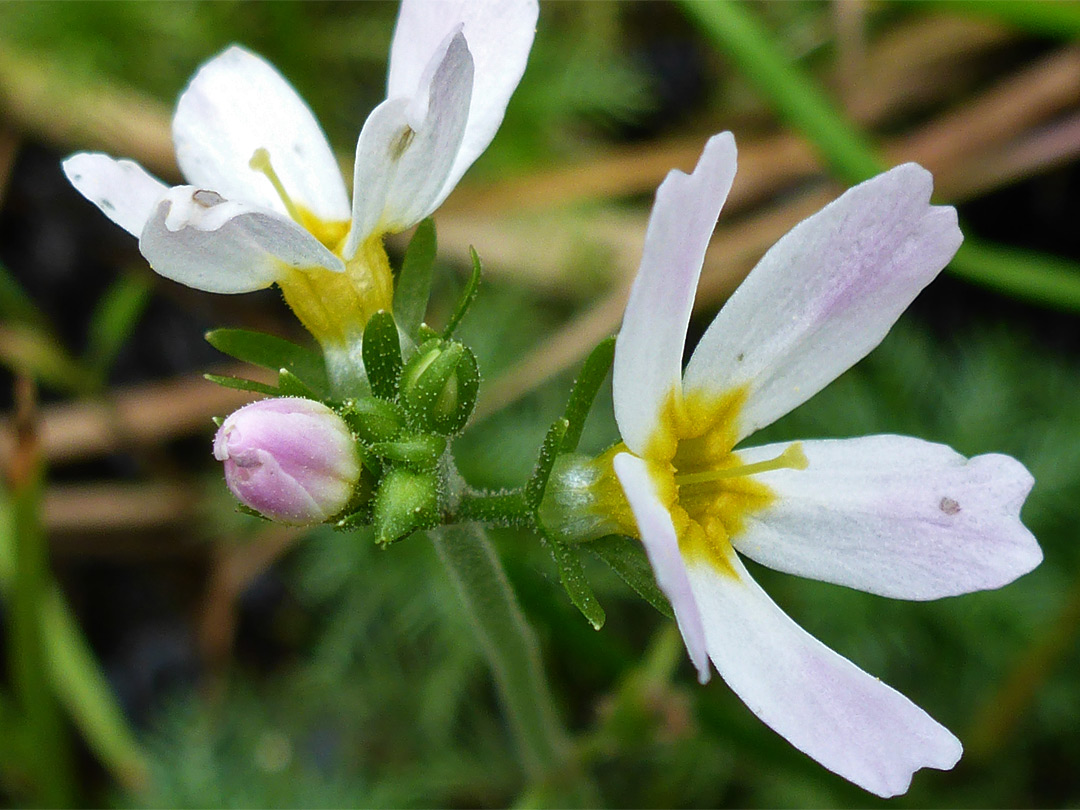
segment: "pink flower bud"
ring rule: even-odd
[[[226,483],[235,497],[245,505],[276,521],[296,525],[320,523],[334,516],[346,506],[360,478],[361,466],[354,440],[346,423],[331,409],[319,402],[295,397],[284,397],[257,401],[234,412],[223,422],[214,439],[214,457],[224,463]]]

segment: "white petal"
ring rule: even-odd
[[[131,160],[117,160],[102,153],[78,153],[66,159],[62,165],[66,177],[81,194],[96,205],[112,221],[136,237],[140,235],[156,204],[169,188],[145,171],[141,166]]]
[[[620,453],[613,459],[613,465],[637,523],[639,532],[658,585],[670,601],[692,662],[698,670],[700,683],[709,681],[710,673],[702,620],[687,577],[686,567],[680,552],[678,538],[669,512],[659,497],[655,484],[644,461],[628,453]]]
[[[171,188],[159,203],[141,235],[140,249],[155,271],[163,276],[200,290],[218,293],[241,293],[268,287],[278,279],[285,268],[305,268],[320,267],[339,272],[344,270],[343,263],[309,233],[290,219],[241,203],[225,200],[215,193],[188,186]]]
[[[460,145],[468,115],[473,71],[472,60],[462,34],[457,32],[447,39],[431,64],[427,90],[417,99],[389,99],[375,109],[365,123],[357,144],[354,183],[353,224],[345,254],[350,256],[369,235],[401,231],[420,221],[434,210],[442,200],[442,189]]]
[[[461,26],[475,65],[471,104],[463,141],[439,196],[444,199],[469,167],[488,146],[502,121],[506,106],[524,71],[535,32],[538,10],[536,0],[445,0],[433,3],[426,0],[403,0],[391,49],[388,82],[388,98],[411,98],[418,94],[427,65],[446,37]]]
[[[774,491],[777,500],[763,511],[747,515],[744,531],[731,539],[740,552],[771,568],[895,598],[925,600],[1003,586],[1033,569],[1043,557],[1035,538],[1020,522],[1019,512],[1034,480],[1022,464],[1008,456],[996,454],[965,458],[948,447],[908,437],[885,435],[855,439],[806,442],[802,444],[810,465],[806,470],[779,470],[755,476]],[[748,463],[775,457],[785,448],[780,444],[740,451],[740,457]]]
[[[685,387],[722,394],[747,384],[749,397],[740,418],[739,437],[745,437],[807,400],[875,347],[922,288],[949,262],[962,241],[953,208],[929,206],[932,176],[916,164],[905,164],[855,187],[789,232],[768,252],[726,304],[698,345],[685,373]]]
[[[704,254],[735,175],[737,150],[731,133],[723,133],[710,138],[692,175],[674,169],[659,187],[647,230],[640,269],[633,285],[616,345],[613,373],[614,413],[624,441],[633,452],[643,454],[658,425],[659,413],[670,393],[680,385],[684,344]]]
[[[738,577],[718,571],[703,561],[688,565],[688,575],[704,621],[709,654],[723,679],[760,719],[817,762],[870,792],[887,798],[907,791],[913,772],[924,767],[951,769],[962,754],[961,744],[950,732],[898,692],[862,670],[806,633],[769,599],[732,552],[729,559]]]
[[[272,165],[291,199],[324,220],[348,220],[350,207],[341,171],[325,136],[309,107],[274,67],[260,57],[235,45],[201,67],[179,99],[173,122],[173,134],[179,166],[190,184],[217,192],[228,199],[245,202],[285,214],[286,209],[267,177],[248,165],[257,148],[267,149]]]

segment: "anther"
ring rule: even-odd
[[[808,460],[802,448],[801,443],[797,442],[789,446],[776,458],[769,460],[717,470],[709,470],[695,473],[677,474],[673,478],[677,486],[684,486],[711,483],[722,480],[781,469],[789,469],[802,470],[808,468]]]
[[[265,175],[272,185],[282,201],[290,217],[295,221],[302,224],[302,220],[300,212],[287,193],[282,182],[272,166],[269,153],[267,149],[261,147],[256,149],[248,164],[250,168]]]

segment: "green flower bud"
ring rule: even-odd
[[[401,399],[411,421],[422,429],[446,435],[455,433],[464,427],[475,405],[479,382],[479,375],[475,359],[471,351],[461,343],[434,338],[422,345],[404,367],[401,379]]]
[[[446,437],[433,434],[418,434],[400,438],[394,441],[379,442],[372,445],[370,451],[383,458],[422,471],[435,469],[447,445]]]
[[[400,409],[393,403],[374,397],[364,397],[366,398],[346,400],[342,409],[343,416],[359,438],[368,443],[374,443],[388,441],[397,437],[405,425],[405,419]]]
[[[387,472],[382,479],[375,497],[373,521],[377,542],[384,546],[405,537],[414,531],[436,525],[438,518],[438,483],[435,475],[428,472],[419,472],[403,467],[396,467]]]

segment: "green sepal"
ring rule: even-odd
[[[624,535],[609,535],[600,539],[582,544],[612,568],[621,579],[662,614],[670,618],[675,618],[669,602],[656,583],[651,566],[641,543]]]
[[[451,378],[456,376],[456,371],[465,350],[463,344],[453,342],[447,343],[437,337],[420,346],[403,370],[401,377],[401,400],[411,421],[422,429],[434,430],[436,419],[436,403],[445,396],[445,391]]]
[[[606,614],[596,597],[585,575],[577,550],[555,537],[544,532],[544,537],[550,550],[558,571],[560,580],[570,599],[595,630],[601,629],[606,620]]]
[[[356,444],[357,454],[365,471],[370,474],[374,481],[378,481],[381,477],[384,468],[381,459],[366,446],[361,441]],[[363,471],[360,478],[363,479]],[[345,510],[348,511],[348,505]]]
[[[278,388],[259,382],[236,377],[219,375],[207,373],[202,376],[209,381],[226,388],[241,390],[272,396],[281,396],[281,393]]]
[[[406,250],[398,278],[393,300],[394,317],[404,334],[416,338],[423,322],[430,295],[434,263],[437,250],[436,232],[433,220],[428,217],[419,224]]]
[[[397,326],[391,313],[381,310],[372,316],[365,328],[362,345],[362,356],[367,376],[374,394],[385,399],[392,399],[396,396],[402,367],[401,345]]]
[[[397,437],[405,425],[405,417],[397,405],[389,401],[372,397],[346,400],[341,407],[341,415],[361,440],[368,443],[372,443],[389,441]]]
[[[254,509],[242,503],[236,503],[236,510],[241,513],[265,521],[272,522],[271,519]]]
[[[371,525],[372,517],[370,508],[364,508],[340,518],[331,524],[332,528],[339,531],[350,531]]]
[[[462,359],[457,368],[457,408],[452,418],[448,418],[448,422],[444,433],[455,433],[464,428],[476,405],[480,381],[480,375],[475,355],[468,347],[464,347],[464,353]]]
[[[443,338],[450,339],[460,322],[467,313],[478,294],[482,272],[482,266],[478,255],[474,248],[470,247],[470,253],[472,260],[472,271],[469,279],[442,334]]]
[[[417,331],[417,340],[418,344],[422,344],[434,338],[439,338],[441,334],[429,326],[425,323],[421,323]]]
[[[436,338],[422,345],[406,366],[402,374],[401,400],[412,423],[420,429],[448,435],[458,431],[465,425],[475,406],[479,383],[479,373],[473,353],[461,343]]]
[[[434,470],[446,448],[447,443],[445,437],[433,434],[418,434],[396,440],[375,443],[370,446],[371,452],[392,462],[403,464],[417,470],[424,471]]]
[[[541,502],[557,456],[564,441],[569,424],[565,418],[560,418],[554,422],[547,432],[539,453],[537,463],[533,473],[525,487],[525,498],[531,509],[536,510]]]
[[[592,351],[584,363],[571,391],[564,414],[564,418],[568,426],[562,441],[561,452],[566,453],[574,452],[577,448],[587,419],[597,394],[612,367],[614,355],[615,337],[609,337],[598,344]]]
[[[372,522],[376,533],[376,542],[384,547],[397,540],[403,539],[414,531],[435,526],[438,521],[438,481],[432,473],[413,471],[404,467],[394,467],[383,476],[375,497]]]
[[[319,394],[286,368],[279,369],[278,388],[282,396],[291,396],[304,398],[319,401],[323,400]]]
[[[329,385],[324,360],[319,353],[282,338],[258,332],[240,329],[217,329],[206,332],[205,339],[217,350],[236,359],[275,371],[286,368],[307,386],[318,394],[317,399],[324,399],[329,393]]]

